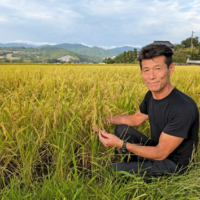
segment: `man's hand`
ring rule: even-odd
[[[117,147],[121,148],[123,144],[123,141],[116,136],[112,134],[107,133],[105,130],[101,130],[100,132],[99,130],[99,139],[105,147]]]
[[[95,133],[97,133],[101,130],[103,129],[108,125],[110,121],[109,122],[110,117],[108,116],[105,117],[101,119],[101,123],[99,124],[94,123],[92,124],[92,128]],[[103,126],[104,128],[102,128]]]
[[[95,124],[94,122],[92,125],[92,130],[96,133],[98,133],[101,129],[100,125]]]

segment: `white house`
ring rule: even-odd
[[[191,64],[196,64],[200,65],[200,60],[190,60],[188,57],[186,63]]]

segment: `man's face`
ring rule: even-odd
[[[169,68],[169,70],[165,62],[165,56],[159,56],[152,59],[148,59],[142,60],[142,66],[141,73],[143,77],[144,81],[146,85],[149,89],[152,92],[156,93],[160,93],[167,90],[167,87],[170,83],[169,78],[172,73],[173,73],[174,69],[174,65],[172,63]]]

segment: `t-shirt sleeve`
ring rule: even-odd
[[[140,112],[144,114],[147,114],[148,116],[148,107],[149,99],[151,94],[150,91],[148,91],[145,96],[145,97],[139,107],[140,108]]]
[[[191,128],[194,121],[192,113],[193,111],[192,107],[184,108],[179,107],[174,110],[173,114],[171,114],[168,124],[164,127],[163,132],[167,134],[183,138],[188,138],[189,129]]]

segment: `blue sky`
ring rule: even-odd
[[[38,45],[42,44],[79,43],[85,44],[89,46],[96,46],[109,47],[129,45],[139,47],[152,43],[155,40],[168,40],[173,43],[179,43],[183,40],[191,36],[191,32],[194,31],[194,36],[200,36],[200,0],[0,0],[0,43],[17,42],[24,42]]]

